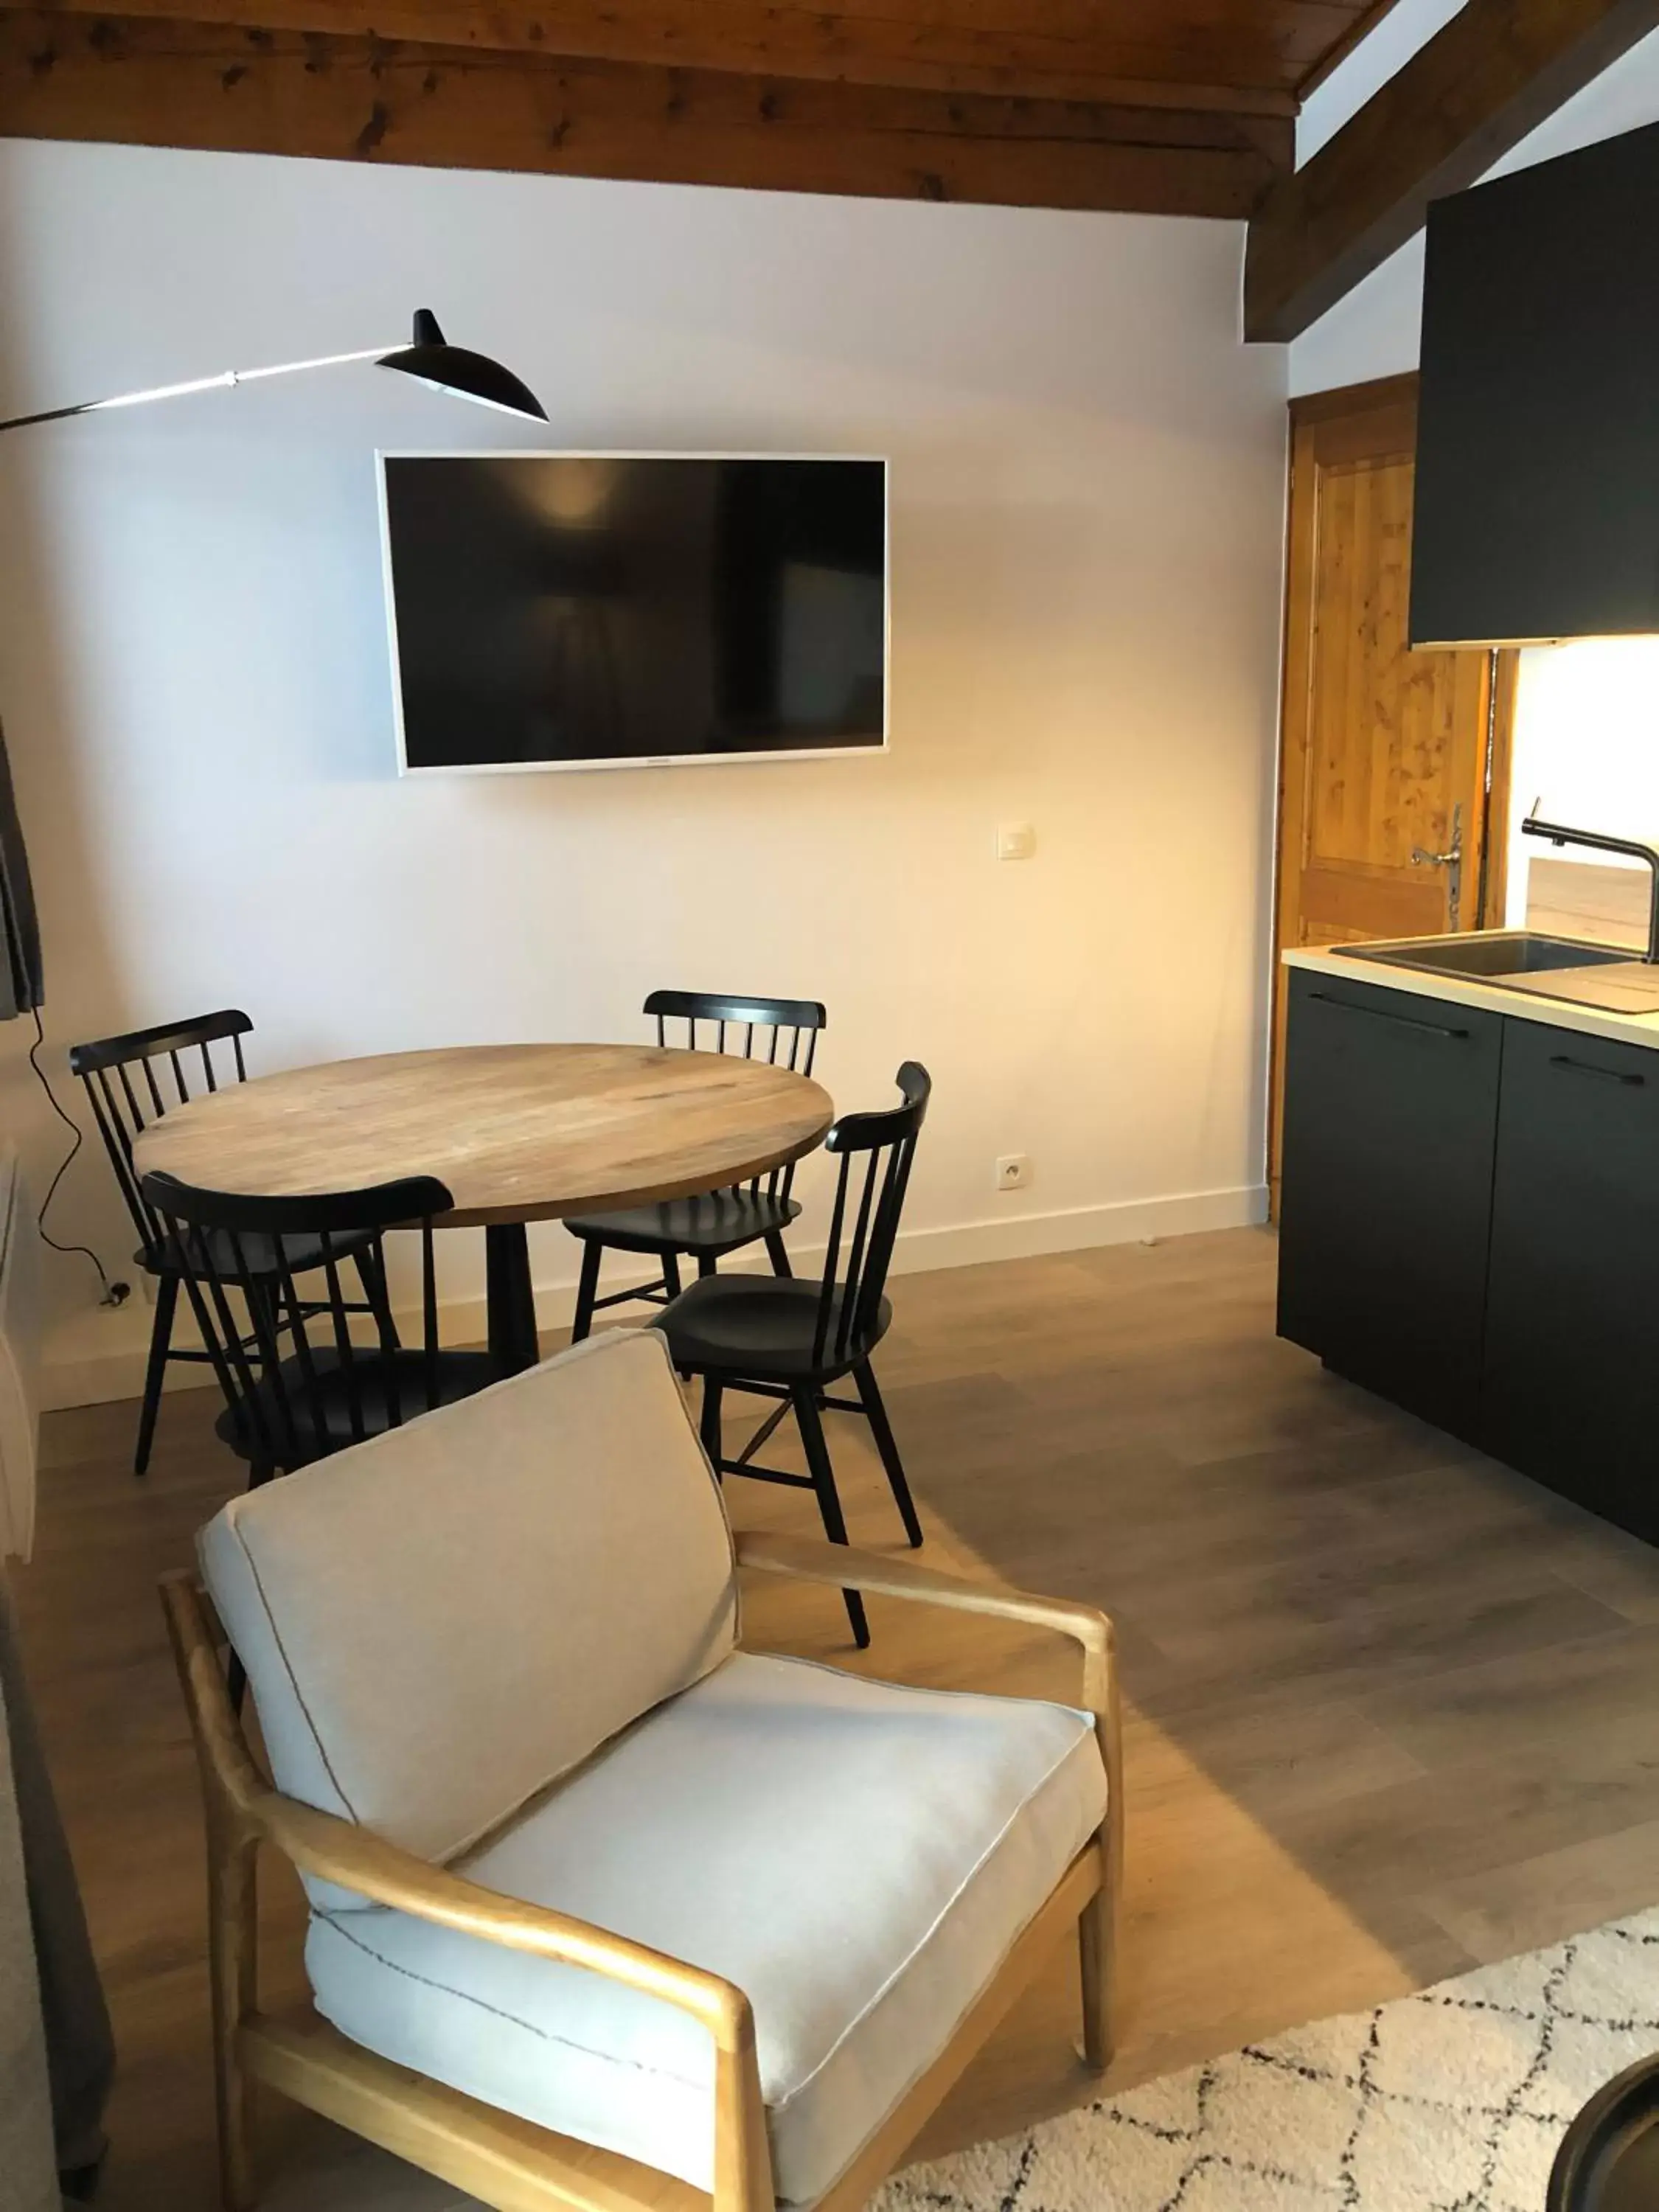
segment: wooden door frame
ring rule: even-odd
[[[1416,370],[1290,398],[1287,407],[1284,590],[1273,891],[1265,1172],[1272,1212],[1276,1212],[1276,1164],[1281,1104],[1279,1037],[1284,1012],[1284,971],[1281,956],[1286,945],[1287,851],[1301,849],[1307,714],[1292,714],[1292,701],[1305,702],[1312,678],[1312,597],[1315,587],[1316,502],[1294,497],[1298,435],[1322,422],[1417,400],[1421,381]],[[1488,710],[1479,865],[1474,887],[1474,927],[1483,929],[1503,924],[1507,884],[1507,840],[1503,832],[1510,805],[1518,653],[1495,650],[1488,674]]]

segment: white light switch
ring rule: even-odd
[[[996,856],[1002,860],[1023,860],[1032,857],[1035,851],[1036,838],[1034,826],[1027,822],[999,824],[996,835]]]

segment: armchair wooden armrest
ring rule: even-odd
[[[248,1823],[303,1872],[392,1909],[507,1948],[585,1969],[664,2001],[691,2014],[709,2030],[719,2049],[740,2050],[750,2008],[743,1991],[718,1976],[549,1907],[516,1899],[412,1854],[366,1828],[268,1790],[246,1808]]]
[[[740,1567],[812,1583],[848,1589],[994,1617],[1053,1631],[1079,1643],[1085,1655],[1085,1701],[1090,1710],[1102,1714],[1111,1692],[1115,1653],[1114,1630],[1109,1618],[1097,1609],[1078,1602],[1024,1592],[1006,1585],[981,1583],[923,1565],[822,1540],[790,1538],[746,1531],[735,1535],[736,1558]]]

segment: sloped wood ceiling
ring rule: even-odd
[[[121,0],[116,11],[62,0],[52,5],[0,9],[0,134],[191,146],[404,162],[1225,217],[1246,216],[1290,166],[1297,98],[1391,5],[1391,0],[837,0],[813,8],[781,0]]]
[[[1470,183],[1540,120],[1659,23],[1659,0],[1469,0],[1301,170],[1294,169],[1294,120],[1301,99],[1373,28],[1394,0],[119,0],[113,13],[87,0],[0,5],[0,134],[865,195],[1249,219],[1245,336],[1283,342],[1304,329],[1420,226],[1429,198]]]

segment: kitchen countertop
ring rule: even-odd
[[[1659,1012],[1628,1013],[1575,1004],[1511,986],[1395,966],[1376,957],[1356,958],[1348,949],[1340,945],[1317,948],[1290,948],[1280,955],[1285,965],[1352,982],[1370,985],[1595,1036],[1659,1048]],[[1461,933],[1441,942],[1475,941],[1493,933]],[[1386,942],[1366,944],[1368,956],[1387,951]],[[1419,939],[1387,941],[1414,945]]]

